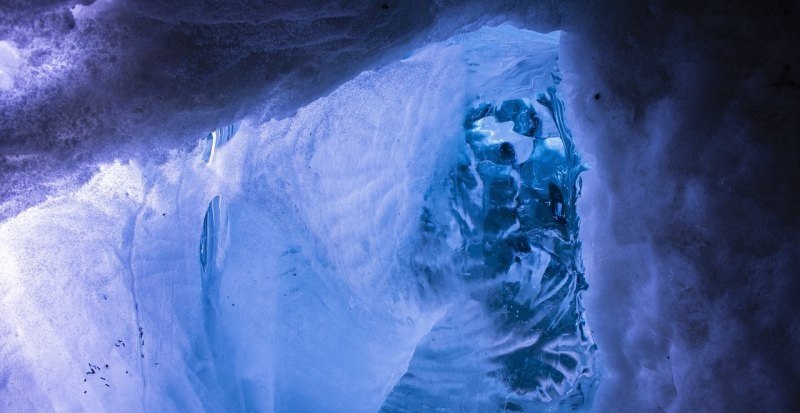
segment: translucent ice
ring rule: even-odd
[[[13,88],[14,82],[14,77],[22,64],[23,64],[23,60],[20,56],[14,44],[7,41],[0,41],[0,91]]]
[[[596,376],[592,373],[593,343],[584,322],[580,291],[585,290],[575,209],[581,164],[563,119],[556,68],[557,34],[543,35],[503,26],[478,30],[420,49],[405,59],[360,75],[284,120],[259,123],[253,119],[214,132],[191,153],[176,153],[166,164],[115,163],[104,167],[86,186],[32,208],[0,225],[0,391],[3,411],[318,412],[576,411],[588,409]]]
[[[203,160],[208,163],[212,162],[215,154],[218,149],[232,139],[238,130],[240,125],[238,122],[233,124],[217,129],[208,134],[204,140],[204,146],[202,154]]]
[[[426,250],[435,251],[433,255],[420,254],[417,258],[418,269],[435,287],[437,278],[447,278],[452,271],[460,275],[460,294],[453,294],[454,304],[417,346],[408,370],[383,405],[383,412],[453,411],[464,412],[508,411],[572,411],[591,407],[585,400],[594,386],[593,359],[594,345],[584,319],[580,293],[587,288],[582,269],[575,202],[578,195],[577,178],[583,168],[565,125],[557,125],[564,135],[545,139],[535,138],[540,120],[527,101],[507,100],[495,106],[484,102],[468,112],[465,123],[465,145],[461,146],[459,160],[444,195],[450,210],[434,219],[427,208],[423,218]],[[548,103],[546,107],[556,121],[563,121],[562,107]],[[441,261],[449,252],[452,262],[443,267]],[[549,88],[550,100],[558,99],[554,88]]]

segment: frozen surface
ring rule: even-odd
[[[216,151],[234,137],[239,128],[240,125],[237,121],[237,123],[216,129],[207,135],[204,141],[204,144],[202,152],[202,159],[208,163],[212,162]]]
[[[465,120],[465,144],[460,149],[456,170],[451,175],[450,187],[444,193],[446,207],[434,201],[422,216],[423,243],[414,260],[422,275],[421,292],[444,290],[454,303],[417,347],[408,370],[392,392],[382,410],[386,412],[448,411],[473,412],[498,411],[578,411],[590,408],[596,378],[592,371],[594,346],[583,316],[581,293],[587,287],[582,268],[575,203],[579,194],[578,176],[583,169],[563,117],[555,86],[538,95],[535,106],[526,100],[506,100],[493,105],[484,102],[471,110]],[[536,107],[556,120],[557,136],[542,137],[543,124]],[[459,274],[457,293],[445,281],[452,272]],[[556,82],[560,81],[559,73],[552,73]]]
[[[332,203],[347,203],[356,191],[332,184],[312,207],[288,198],[273,176],[290,170],[285,186],[299,192],[312,183],[308,166],[261,173],[273,187],[254,191],[243,152],[279,151],[285,159],[300,159],[289,149],[305,123],[316,125],[315,136],[339,133],[334,140],[349,143],[363,117],[387,119],[404,113],[417,97],[387,99],[395,104],[390,114],[376,113],[383,100],[355,92],[333,101],[285,122],[263,125],[270,118],[288,116],[366,70],[390,65],[422,45],[485,26],[507,22],[536,31],[562,30],[558,61],[565,79],[559,87],[579,151],[593,167],[586,173],[579,207],[588,289],[583,296],[602,375],[592,406],[598,412],[795,412],[800,410],[800,326],[796,298],[800,293],[800,191],[795,190],[800,173],[798,39],[800,14],[793,2],[650,2],[386,1],[319,1],[283,2],[208,0],[174,2],[167,0],[0,0],[0,40],[5,46],[0,93],[0,239],[0,411],[164,411],[214,409],[263,384],[259,406],[275,406],[276,384],[298,383],[283,354],[312,350],[270,343],[255,334],[267,327],[255,294],[287,300],[271,289],[242,288],[234,307],[251,311],[249,322],[234,318],[227,296],[233,281],[233,262],[281,248],[292,222],[310,228],[311,218],[282,219],[274,203],[327,215],[310,251],[330,250],[328,261],[344,261],[339,245],[328,241]],[[204,300],[199,250],[205,213],[214,197],[220,196],[218,223],[225,236],[217,237],[220,294],[210,294],[220,313]],[[464,111],[481,103],[536,97],[524,91],[495,98],[451,95],[434,83],[421,93],[409,78],[378,75],[384,94],[414,90],[435,100],[464,106],[438,118],[463,121]],[[211,131],[244,118],[243,127],[202,170],[202,139]],[[353,214],[370,215],[354,207],[338,213],[343,226],[359,232],[344,240],[364,238]],[[430,118],[421,123],[375,122],[410,131],[428,124],[429,136],[442,137]],[[386,204],[404,212],[410,195],[372,189],[366,197],[409,197]],[[381,150],[394,156],[392,171],[405,162],[424,171],[414,154]],[[259,345],[210,353],[227,336]],[[214,382],[247,373],[264,381],[225,387]],[[324,178],[359,183],[368,181],[343,167]],[[371,244],[366,256],[398,245],[393,234]],[[420,211],[407,212],[408,233],[419,233]],[[544,138],[554,129],[546,110],[538,110]],[[337,157],[364,170],[379,169],[386,159],[357,163]],[[464,143],[463,125],[453,125],[452,149]],[[276,331],[307,331],[329,319],[295,327],[269,327]],[[291,316],[299,305],[272,300],[276,308]],[[323,107],[338,117],[336,128],[323,125]],[[394,177],[376,180],[379,189],[400,188]],[[427,199],[449,206],[441,185]],[[132,370],[102,360],[118,352]],[[513,139],[508,130],[485,124],[482,128]],[[425,366],[414,353],[408,356],[410,370]],[[431,101],[418,109],[437,112],[439,104]],[[62,195],[19,216],[54,193]],[[345,126],[341,114],[362,116]],[[442,167],[441,175],[445,181],[454,169]],[[247,239],[247,249],[229,248]],[[429,333],[422,331],[413,353]],[[378,132],[362,141],[379,142]],[[297,148],[312,154],[312,143]],[[137,354],[148,360],[139,369]],[[277,241],[263,239],[269,230]],[[347,87],[371,88],[364,82]]]
[[[156,159],[163,163],[171,149],[189,150],[194,140],[219,127],[246,117],[259,123],[293,116],[296,110],[325,95],[361,72],[394,62],[421,46],[490,24],[525,21],[525,27],[545,32],[552,31],[558,10],[554,4],[532,3],[521,7],[510,0],[488,3],[475,0],[448,2],[424,0],[387,1],[337,0],[271,1],[256,0],[195,0],[187,3],[159,0],[7,0],[0,2],[0,40],[15,45],[23,64],[15,68],[14,82],[1,81],[10,88],[0,87],[0,124],[7,130],[0,139],[0,174],[4,177],[0,192],[0,220],[4,220],[56,193],[74,190],[97,172],[98,165],[120,159]]]
[[[504,26],[478,31],[425,47],[407,58],[377,71],[365,72],[285,120],[259,124],[250,119],[212,132],[190,153],[175,152],[165,164],[112,163],[75,192],[52,199],[3,223],[0,229],[0,344],[2,406],[4,411],[270,411],[287,412],[466,411],[590,407],[593,344],[584,323],[580,292],[585,289],[575,213],[580,166],[555,88],[557,33],[545,36]]]
[[[0,90],[5,90],[13,88],[14,84],[14,78],[23,62],[16,47],[11,43],[7,41],[0,41]]]

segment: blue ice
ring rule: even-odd
[[[87,184],[71,193],[56,196],[0,225],[0,401],[3,411],[280,412],[545,412],[588,411],[599,379],[594,363],[595,350],[580,296],[586,290],[576,209],[583,166],[566,122],[557,67],[558,33],[545,35],[501,25],[466,33],[423,47],[406,58],[359,75],[285,119],[262,122],[251,117],[213,132],[191,152],[178,152],[162,165],[120,161],[103,166]]]
[[[231,140],[239,129],[240,123],[238,122],[233,124],[216,129],[208,134],[203,141],[202,159],[207,163],[211,163],[217,150]]]

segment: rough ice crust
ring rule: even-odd
[[[476,193],[454,191],[453,171],[476,161],[479,154],[464,140],[464,112],[478,102],[497,102],[547,91],[555,61],[557,38],[502,26],[463,35],[427,47],[378,71],[366,72],[305,107],[290,119],[259,124],[249,118],[223,142],[201,141],[193,153],[177,153],[165,164],[114,163],[106,166],[80,190],[50,200],[0,225],[0,403],[3,411],[114,411],[181,412],[188,411],[375,412],[395,404],[407,377],[423,360],[430,341],[447,325],[460,325],[474,347],[500,340],[524,349],[532,337],[504,327],[503,310],[484,306],[513,271],[485,274],[485,282],[466,278],[456,258],[487,259],[457,253],[450,239],[432,236],[419,221],[427,209],[436,226],[458,213],[476,219],[486,208],[459,209],[458,204]],[[510,347],[469,367],[497,385],[487,389],[463,388],[461,404],[507,409],[535,402],[542,406],[567,394],[575,379],[573,369],[556,367],[571,383],[553,393],[542,378],[543,394],[527,382],[516,384],[508,373],[517,371]],[[542,228],[553,244],[540,250],[579,270],[574,215],[574,181],[558,180],[564,206],[547,206],[551,218],[565,213],[566,224],[554,219]],[[545,137],[560,135],[547,110],[539,108],[541,138],[545,148],[556,148]],[[572,321],[580,311],[577,294],[550,308]],[[422,265],[437,269],[438,277],[426,282]],[[579,271],[557,272],[554,277],[576,281]],[[488,117],[479,128],[496,130],[509,122],[492,125]],[[543,284],[529,288],[559,293],[564,290]],[[441,384],[458,375],[458,371],[442,371]],[[427,244],[443,254],[423,255]],[[574,248],[572,256],[550,248]],[[509,403],[497,404],[499,395],[507,395]],[[457,225],[450,234],[467,234]],[[541,196],[554,200],[549,188]]]
[[[563,116],[563,104],[556,93],[560,75],[553,71],[554,83],[533,100],[517,99],[480,104],[469,111],[464,122],[465,144],[459,147],[458,162],[444,191],[429,194],[432,200],[421,216],[422,242],[415,261],[421,295],[440,290],[454,303],[417,347],[408,370],[388,398],[381,412],[451,411],[456,412],[529,411],[575,412],[589,410],[597,379],[593,372],[595,346],[585,320],[581,294],[588,286],[583,274],[576,207],[579,190],[578,176],[584,169]],[[450,273],[460,274],[456,289],[446,281]],[[543,117],[551,123],[547,133]]]

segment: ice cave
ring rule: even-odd
[[[728,411],[703,398],[688,378],[708,347],[680,332],[665,305],[684,306],[692,320],[717,315],[699,304],[678,305],[661,290],[692,298],[691,270],[671,253],[661,253],[657,229],[635,230],[657,188],[680,198],[680,208],[663,206],[653,214],[693,214],[707,198],[702,187],[671,180],[655,188],[637,182],[655,178],[667,140],[648,148],[618,126],[657,116],[629,110],[600,113],[610,87],[626,88],[621,72],[601,91],[579,68],[590,53],[557,25],[524,24],[547,16],[530,12],[523,20],[499,6],[471,6],[429,15],[389,2],[373,5],[376,13],[397,13],[395,26],[367,19],[341,32],[336,21],[361,12],[318,12],[311,6],[276,15],[270,42],[257,43],[264,33],[245,10],[210,23],[203,19],[214,10],[100,0],[76,3],[31,25],[0,17],[0,96],[10,139],[30,127],[29,138],[1,145],[4,183],[0,226],[0,412],[120,412],[415,413]],[[130,10],[146,17],[153,30],[178,30],[160,50],[142,41],[121,52],[105,53],[137,32],[111,24]],[[80,44],[57,50],[42,39],[41,31],[102,33],[85,59]],[[129,80],[117,80],[116,67],[128,64],[126,53],[151,59]],[[709,343],[725,343],[723,331],[740,331],[730,323],[700,334]],[[658,125],[667,125],[672,101],[659,102]],[[692,236],[684,234],[667,249],[690,247]],[[234,23],[246,28],[227,39],[223,28]],[[638,154],[602,158],[608,149]],[[208,51],[210,34],[224,46]],[[599,138],[613,133],[624,135],[614,142]],[[639,279],[632,273],[671,275]],[[660,136],[654,125],[640,134]],[[391,28],[392,37],[369,36]]]

